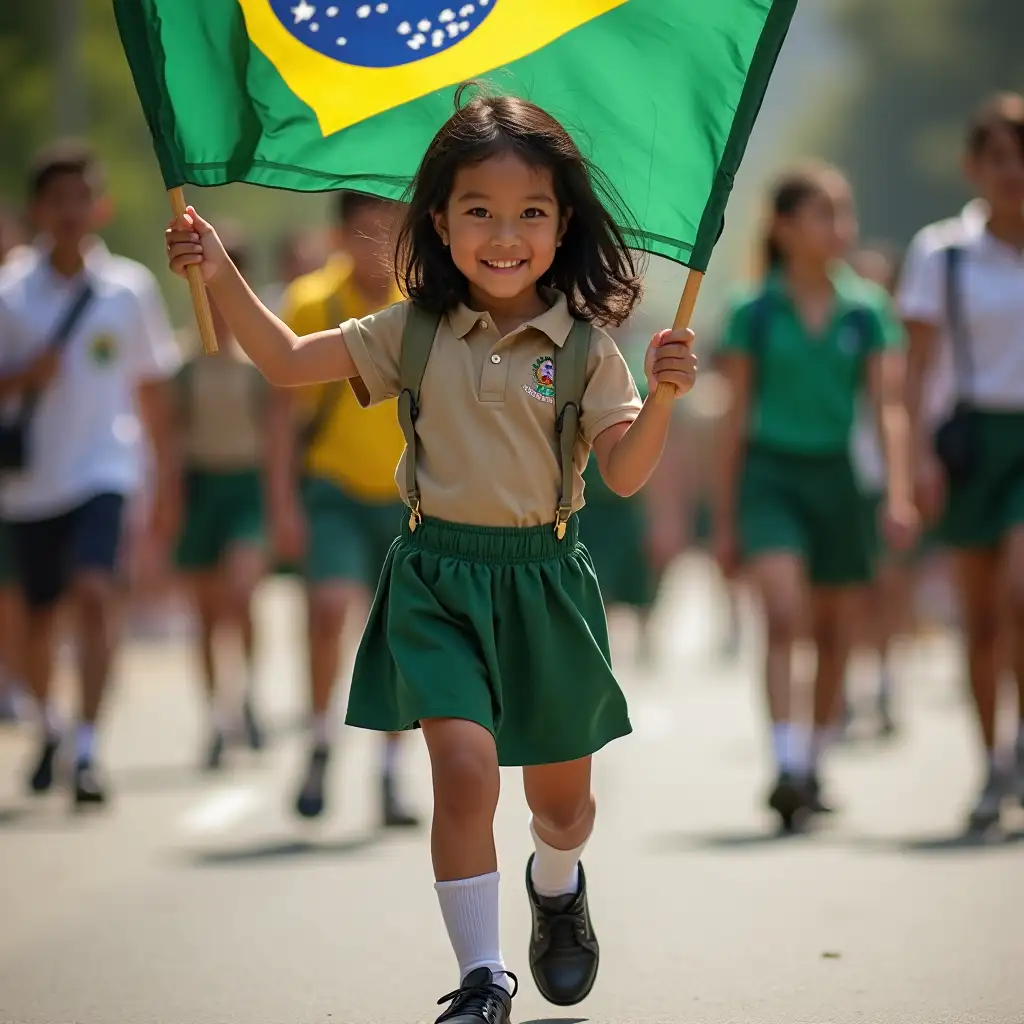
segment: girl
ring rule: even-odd
[[[619,325],[641,296],[638,273],[621,233],[595,191],[596,176],[564,129],[544,111],[520,99],[496,97],[461,105],[432,141],[416,175],[398,249],[398,277],[409,300],[328,331],[299,339],[257,301],[227,257],[212,227],[193,212],[172,223],[166,237],[173,271],[198,263],[213,297],[252,358],[274,384],[289,386],[347,378],[364,405],[398,396],[408,444],[397,478],[410,513],[388,557],[355,665],[347,721],[386,732],[421,725],[431,759],[435,807],[431,841],[438,899],[460,970],[460,984],[438,1020],[456,1024],[507,1024],[517,985],[500,952],[498,882],[492,824],[499,790],[499,765],[522,765],[535,848],[525,875],[533,926],[528,959],[540,993],[560,1006],[578,1003],[597,977],[598,953],[580,857],[594,824],[595,806],[590,787],[592,752],[630,731],[624,699],[611,673],[604,613],[591,560],[579,540],[575,512],[583,505],[581,473],[593,446],[604,479],[615,492],[629,496],[643,486],[659,459],[671,418],[672,402],[641,401],[615,342],[595,324]],[[652,340],[644,366],[650,386],[671,384],[677,397],[691,389],[696,371],[691,332],[661,332]],[[577,404],[563,401],[574,383],[583,394]]]
[[[971,684],[987,760],[986,777],[969,819],[970,827],[983,831],[997,822],[1011,783],[997,760],[997,696],[1002,661],[1001,620],[1007,616],[1020,708],[1024,709],[1024,96],[1003,94],[985,103],[969,126],[965,166],[967,179],[985,204],[983,216],[961,217],[954,230],[925,228],[915,241],[919,257],[907,266],[900,288],[900,304],[910,337],[908,397],[920,463],[919,489],[922,511],[937,517],[944,503],[939,533],[952,549],[965,633]],[[951,369],[958,409],[934,432],[922,395],[932,391],[931,370],[937,364]],[[1024,713],[1016,740],[1016,796],[1024,801]]]
[[[901,404],[902,333],[881,290],[859,278],[840,262],[856,230],[849,186],[837,170],[812,164],[784,174],[771,193],[772,218],[766,244],[768,273],[758,292],[735,305],[724,332],[719,363],[730,385],[732,404],[723,430],[715,506],[715,549],[727,576],[741,559],[764,604],[767,621],[765,677],[778,777],[768,801],[787,829],[814,810],[824,810],[818,779],[818,762],[838,712],[849,646],[848,627],[857,586],[871,577],[871,557],[858,493],[848,454],[857,398],[865,386],[875,400],[889,471],[884,515],[886,534],[895,546],[906,546],[914,530],[905,410]],[[805,725],[793,699],[792,654],[805,623],[810,626],[817,652],[812,729]]]
[[[217,306],[212,311],[219,351],[215,358],[196,357],[184,365],[176,381],[176,428],[182,446],[184,513],[176,560],[185,577],[199,621],[199,650],[210,719],[209,741],[204,758],[205,768],[215,770],[221,766],[230,718],[223,706],[223,671],[218,672],[216,642],[226,634],[237,635],[242,672],[242,721],[249,746],[256,751],[264,746],[264,737],[254,709],[255,641],[252,608],[253,595],[265,571],[263,504],[264,421],[266,417],[269,390],[263,377],[243,355]],[[229,256],[241,274],[247,270],[247,252],[241,244],[228,244]]]

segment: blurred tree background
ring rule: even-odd
[[[804,0],[769,94],[730,208],[730,227],[716,257],[708,300],[701,303],[709,316],[722,283],[743,272],[760,191],[767,173],[798,155],[818,152],[848,169],[858,194],[866,234],[904,243],[919,225],[954,211],[968,197],[958,174],[964,122],[981,97],[998,88],[1024,89],[1024,1],[1011,0]],[[88,137],[106,161],[118,213],[106,234],[111,247],[162,271],[161,233],[168,211],[150,141],[120,46],[109,0],[2,0],[0,10],[0,203],[20,209],[25,169],[36,149],[59,133]],[[258,273],[265,279],[272,275],[271,253],[281,234],[292,227],[323,223],[324,197],[262,192],[239,186],[188,194],[214,217],[229,216],[244,225],[259,247]],[[652,291],[665,291],[664,308],[670,308],[681,273],[659,268]],[[185,288],[167,288],[177,323],[187,322],[188,308]]]

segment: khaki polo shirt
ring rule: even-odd
[[[417,476],[423,515],[454,522],[495,527],[528,527],[552,523],[561,485],[555,418],[552,362],[554,347],[564,345],[573,322],[563,294],[551,291],[552,308],[502,338],[489,315],[460,306],[441,320],[421,386]],[[592,336],[581,413],[581,428],[575,451],[574,512],[583,506],[583,473],[594,439],[608,427],[637,418],[642,402],[626,364],[611,336],[597,328]],[[401,338],[408,314],[408,303],[402,301],[376,314],[342,324],[343,338],[359,373],[353,389],[362,404],[372,405],[398,396]],[[395,476],[400,492],[406,498],[404,453]]]

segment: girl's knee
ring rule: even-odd
[[[596,802],[592,792],[585,792],[578,795],[569,796],[560,793],[555,799],[534,798],[531,807],[535,821],[548,831],[561,833],[573,831],[586,822],[592,822],[596,812]]]
[[[435,812],[449,818],[477,818],[481,816],[493,816],[497,805],[499,790],[499,774],[496,755],[481,749],[454,748],[440,753],[431,751]]]

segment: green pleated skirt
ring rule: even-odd
[[[559,763],[586,756],[631,731],[625,699],[611,671],[605,610],[591,558],[579,539],[579,525],[573,516],[564,539],[559,542],[551,525],[533,528],[486,528],[427,519],[412,533],[406,526],[389,551],[356,660],[346,721],[353,726],[383,731],[399,731],[417,727],[422,719],[455,718],[474,721],[493,733],[501,766]]]

